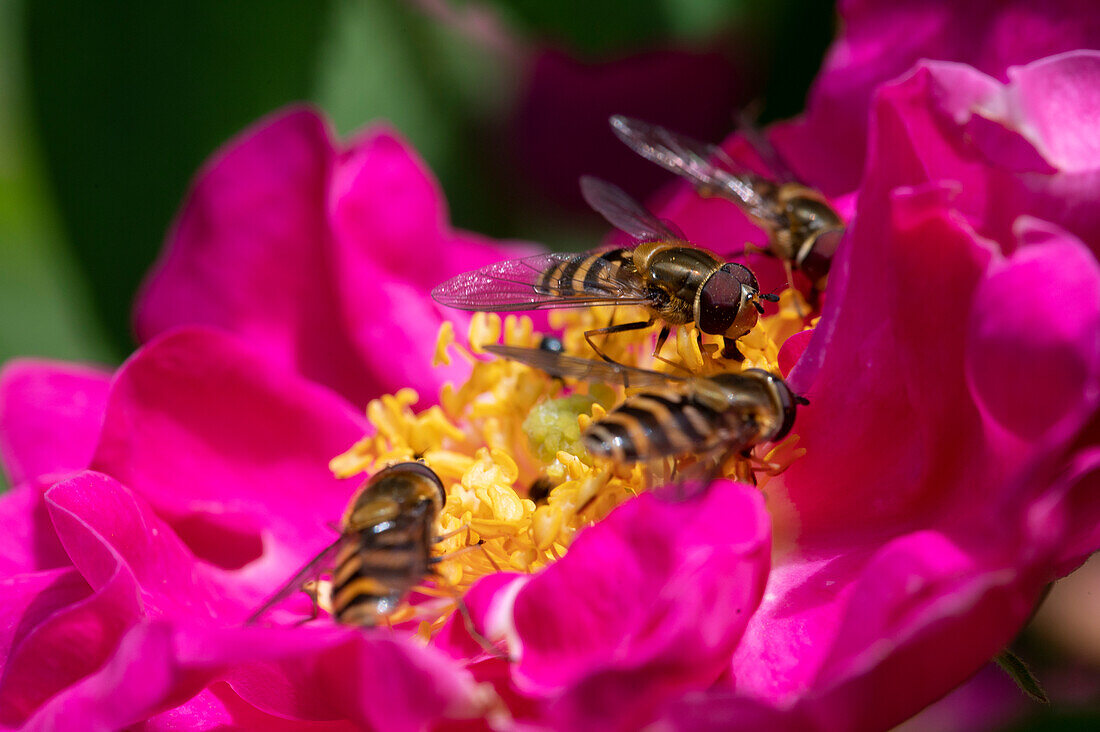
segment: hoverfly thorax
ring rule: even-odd
[[[823,289],[830,265],[844,231],[844,224],[837,213],[819,192],[797,183],[788,183],[779,188],[778,199],[789,226],[784,230],[788,237],[789,256],[794,266],[805,274],[818,289]]]
[[[761,427],[761,438],[766,441],[776,442],[783,439],[793,427],[800,398],[795,396],[784,380],[762,369],[747,369],[739,375],[743,378],[756,382],[753,388],[746,389],[742,383],[740,393],[744,395],[751,395],[756,399],[755,418]]]
[[[422,505],[428,514],[434,517],[441,511],[446,499],[445,491],[437,475],[422,463],[407,462],[389,467],[374,475],[351,502],[343,519],[343,525],[347,531],[354,532],[392,520]]]

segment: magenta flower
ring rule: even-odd
[[[841,206],[852,218],[816,331],[789,341],[790,382],[810,399],[795,428],[807,453],[762,491],[726,480],[679,504],[643,494],[580,533],[563,558],[531,576],[490,574],[465,597],[481,634],[506,643],[512,661],[487,656],[453,617],[425,647],[403,628],[366,630],[314,625],[242,626],[242,622],[284,578],[326,544],[354,486],[331,477],[327,463],[370,430],[360,411],[368,398],[411,385],[427,396],[462,370],[429,371],[441,314],[426,290],[449,275],[505,256],[500,249],[449,230],[435,184],[402,144],[388,133],[370,133],[340,152],[315,114],[300,110],[276,117],[230,147],[199,179],[138,307],[137,326],[146,344],[115,374],[39,361],[9,365],[0,384],[0,453],[16,488],[0,501],[4,557],[0,724],[30,728],[309,728],[426,729],[465,720],[535,729],[732,728],[871,730],[889,728],[959,684],[1006,644],[1025,621],[1043,587],[1100,546],[1097,407],[1100,396],[1100,241],[1093,209],[1100,151],[1090,130],[1100,98],[1100,53],[1078,52],[1038,61],[993,78],[959,63],[927,63],[877,92],[870,107],[864,181]],[[731,206],[684,191],[662,212],[714,249],[737,249],[749,227]],[[797,168],[814,169],[794,145],[784,148]],[[850,190],[839,175],[819,183],[832,193]]]
[[[679,701],[667,711],[667,724],[687,730],[756,724],[783,729],[882,729],[897,723],[968,677],[1021,629],[1045,584],[1076,566],[1098,547],[1096,410],[1100,394],[1100,237],[1093,207],[1100,154],[1090,130],[1100,89],[1100,53],[1076,52],[1009,69],[1007,86],[965,65],[929,62],[879,91],[871,108],[868,159],[846,248],[835,265],[823,317],[790,380],[812,400],[798,426],[807,454],[767,488],[778,543],[768,589],[732,659],[728,678],[704,695]]]

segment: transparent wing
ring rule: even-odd
[[[745,211],[756,218],[779,225],[783,223],[770,204],[776,184],[737,165],[719,148],[670,131],[662,127],[638,120],[617,115],[609,120],[613,130],[620,140],[641,156],[692,182],[697,188],[712,195],[723,195],[740,204]]]
[[[308,562],[273,595],[245,621],[246,625],[253,624],[271,608],[280,603],[296,592],[301,590],[305,581],[313,576],[318,568],[330,563],[335,557],[339,548],[345,537],[341,535],[312,559]]]
[[[738,130],[744,138],[760,157],[779,183],[800,182],[785,159],[771,143],[762,131],[756,124],[752,116],[743,111],[737,115],[737,124]]]
[[[592,360],[540,349],[497,345],[485,345],[484,349],[501,357],[520,362],[543,371],[553,376],[604,383],[620,381],[629,386],[636,387],[666,386],[669,382],[684,381],[684,378],[655,371],[606,362],[601,360]]]
[[[431,296],[441,304],[463,310],[495,312],[626,304],[648,304],[650,300],[640,279],[629,266],[613,266],[609,263],[599,265],[605,276],[601,278],[578,279],[574,276],[587,258],[600,254],[596,252],[546,253],[520,259],[502,261],[457,276],[432,289]]]
[[[639,241],[674,241],[682,239],[682,235],[672,231],[669,227],[620,188],[610,183],[591,176],[581,176],[580,183],[583,197],[588,204],[614,226]]]

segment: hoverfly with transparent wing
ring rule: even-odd
[[[845,231],[845,223],[820,192],[798,181],[763,135],[749,125],[742,126],[744,135],[777,177],[775,181],[756,174],[737,164],[718,146],[701,142],[650,123],[617,115],[610,118],[611,127],[620,140],[641,156],[688,180],[702,196],[720,197],[733,202],[768,234],[768,245],[765,252],[781,261],[786,271],[789,284],[793,288],[793,270],[801,271],[812,283],[811,301],[824,291],[831,262]]]
[[[747,459],[754,445],[782,440],[792,429],[798,406],[809,402],[794,393],[780,377],[758,368],[703,377],[685,377],[537,349],[487,344],[485,351],[526,364],[555,377],[607,383],[622,382],[625,386],[641,388],[601,418],[594,420],[582,434],[582,441],[591,454],[623,465],[692,456],[714,456],[719,468],[728,456],[739,454]]]
[[[429,579],[439,579],[434,567],[448,557],[433,556],[432,547],[447,536],[435,535],[435,523],[447,500],[443,484],[435,472],[422,462],[405,462],[392,465],[376,473],[351,498],[340,525],[340,535],[281,586],[245,623],[252,624],[268,611],[298,591],[307,590],[313,601],[314,617],[321,602],[339,623],[372,628],[388,620],[414,588]],[[500,652],[474,629],[463,601],[456,593],[455,602],[468,631],[475,640],[495,656]],[[322,596],[317,581],[323,571],[331,571],[331,588]],[[450,556],[480,547],[479,543],[454,552]]]
[[[763,310],[759,300],[775,300],[774,296],[760,294],[757,279],[745,265],[724,262],[713,253],[693,245],[616,186],[592,177],[583,177],[580,184],[586,201],[610,223],[634,239],[636,246],[576,253],[549,253],[497,263],[456,276],[433,289],[432,296],[438,303],[465,310],[494,312],[600,306],[638,305],[650,311],[648,320],[613,325],[584,332],[587,342],[604,361],[611,361],[597,346],[591,337],[647,328],[661,320],[662,326],[652,355],[662,361],[659,353],[672,328],[693,323],[701,332],[724,337],[724,357],[742,359],[735,342],[752,329]]]

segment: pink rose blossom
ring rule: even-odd
[[[0,379],[0,454],[17,487],[0,501],[5,570],[0,585],[0,724],[36,729],[114,729],[142,723],[149,729],[421,729],[493,722],[531,729],[769,729],[875,730],[898,723],[968,678],[1019,631],[1045,586],[1100,546],[1097,405],[1100,400],[1100,240],[1093,206],[1100,154],[1088,132],[1100,98],[1100,54],[1079,51],[1012,68],[996,78],[956,63],[924,63],[873,95],[862,185],[839,204],[851,220],[816,331],[789,344],[790,382],[810,399],[795,428],[807,453],[762,491],[722,480],[684,503],[642,494],[581,534],[562,560],[533,576],[489,575],[466,594],[473,620],[487,637],[505,639],[513,662],[487,656],[454,618],[424,647],[403,630],[241,625],[268,593],[328,542],[353,486],[332,477],[327,463],[368,430],[360,408],[372,396],[410,385],[430,397],[449,374],[428,369],[441,317],[426,290],[449,275],[506,256],[499,248],[449,229],[436,185],[400,140],[376,131],[339,150],[315,114],[296,110],[274,118],[230,146],[199,178],[136,310],[143,345],[113,376],[58,363],[11,364]],[[731,205],[682,192],[662,212],[706,245],[731,251],[753,232]],[[818,183],[831,192],[852,191],[840,171]],[[812,162],[790,144],[791,163]]]
[[[846,245],[834,266],[822,319],[790,379],[812,401],[796,427],[808,454],[766,488],[779,541],[766,595],[733,657],[728,680],[701,696],[683,699],[668,709],[666,723],[680,730],[762,725],[772,729],[884,729],[906,718],[971,675],[1022,627],[1046,583],[1075,567],[1100,545],[1096,413],[1100,392],[1100,238],[1089,217],[1100,156],[1087,133],[1100,98],[1100,53],[1076,52],[1009,69],[1007,85],[961,64],[927,63],[878,92],[871,110],[868,161]]]

